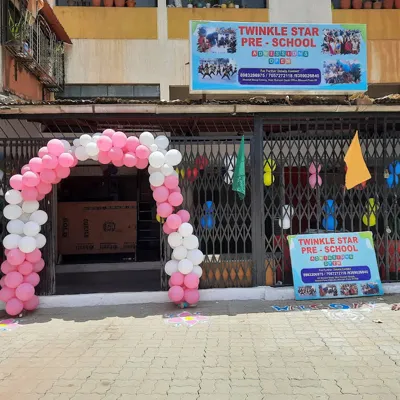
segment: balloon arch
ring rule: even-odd
[[[1,279],[0,300],[6,303],[6,312],[13,316],[20,314],[23,310],[35,310],[39,303],[39,298],[35,294],[35,288],[40,280],[39,273],[45,266],[41,251],[46,243],[46,237],[39,232],[48,219],[46,212],[39,209],[39,201],[52,191],[52,186],[70,175],[70,169],[77,165],[79,161],[95,160],[103,164],[111,163],[117,167],[135,167],[139,169],[148,168],[150,185],[157,205],[157,216],[166,219],[162,229],[168,236],[168,243],[173,250],[171,260],[166,263],[165,272],[170,275],[168,295],[171,301],[184,306],[193,305],[199,301],[199,280],[202,274],[201,264],[205,255],[200,251],[198,238],[193,233],[193,226],[189,223],[190,215],[188,211],[182,209],[177,211],[183,202],[178,175],[174,169],[182,160],[182,154],[176,149],[167,150],[170,140],[165,136],[154,137],[150,132],[143,132],[139,138],[132,136],[128,137],[122,132],[107,129],[102,133],[96,133],[92,136],[85,134],[74,140],[72,146],[67,140],[51,139],[46,146],[40,149],[37,157],[32,158],[21,170],[21,174],[13,175],[10,179],[11,189],[4,194],[7,204],[2,213],[9,221],[7,225],[8,235],[3,238],[6,260],[0,266],[4,275]]]

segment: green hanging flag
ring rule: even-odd
[[[237,192],[240,199],[243,200],[246,194],[246,182],[245,159],[245,153],[244,136],[242,136],[241,142],[239,150],[236,161],[233,177],[233,182],[232,189]]]

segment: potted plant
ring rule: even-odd
[[[125,5],[125,0],[114,0],[116,8],[117,7],[124,7]]]
[[[92,0],[92,6],[97,7],[99,7],[101,4],[101,0]]]
[[[396,9],[400,9],[400,0],[395,0],[395,7]]]
[[[394,0],[383,0],[383,8],[386,9],[393,9],[394,5]]]
[[[235,5],[234,0],[227,0],[227,7],[230,8],[235,8]]]
[[[211,8],[211,3],[209,2],[206,3],[206,8]]]
[[[112,7],[114,4],[114,0],[104,0],[104,6],[107,7]]]
[[[135,7],[136,5],[136,0],[127,0],[126,3],[127,7]]]
[[[339,9],[340,7],[340,0],[332,0],[331,3],[333,9]]]
[[[362,0],[352,0],[352,8],[355,9],[361,9],[362,7]]]
[[[382,8],[382,4],[381,0],[374,0],[373,3],[373,9],[380,9]]]
[[[340,8],[343,9],[350,9],[351,5],[351,0],[341,0],[340,3]]]
[[[227,8],[227,4],[226,3],[222,3],[220,7],[223,8]]]
[[[372,7],[372,0],[365,0],[363,4],[363,8],[366,9],[371,9]]]
[[[193,0],[188,0],[187,8],[193,8]]]

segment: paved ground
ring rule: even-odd
[[[178,312],[170,305],[145,305],[41,310],[20,320],[21,327],[0,333],[0,398],[8,400],[79,400],[140,400],[239,400],[280,399],[307,400],[322,399],[359,400],[400,399],[400,312],[391,311],[391,304],[400,300],[390,296],[376,300],[377,305],[345,310],[329,310],[326,302],[321,310],[303,311],[275,311],[271,306],[278,303],[259,301],[203,303],[196,309],[206,320],[189,327],[190,319],[177,327],[162,316],[166,313]]]

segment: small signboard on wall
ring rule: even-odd
[[[357,232],[355,233],[332,233],[309,235],[300,235],[288,236],[296,300],[327,299],[348,298],[363,296],[383,295],[383,289],[377,264],[372,232]]]
[[[366,25],[358,24],[280,24],[218,21],[189,21],[190,53],[190,93],[227,93],[231,94],[256,93],[277,93],[342,94],[367,91],[367,48]]]
[[[134,253],[136,249],[137,229],[137,206],[136,202],[122,202],[114,201],[112,202],[67,202],[58,204],[58,252],[63,255],[84,254],[131,253]]]

